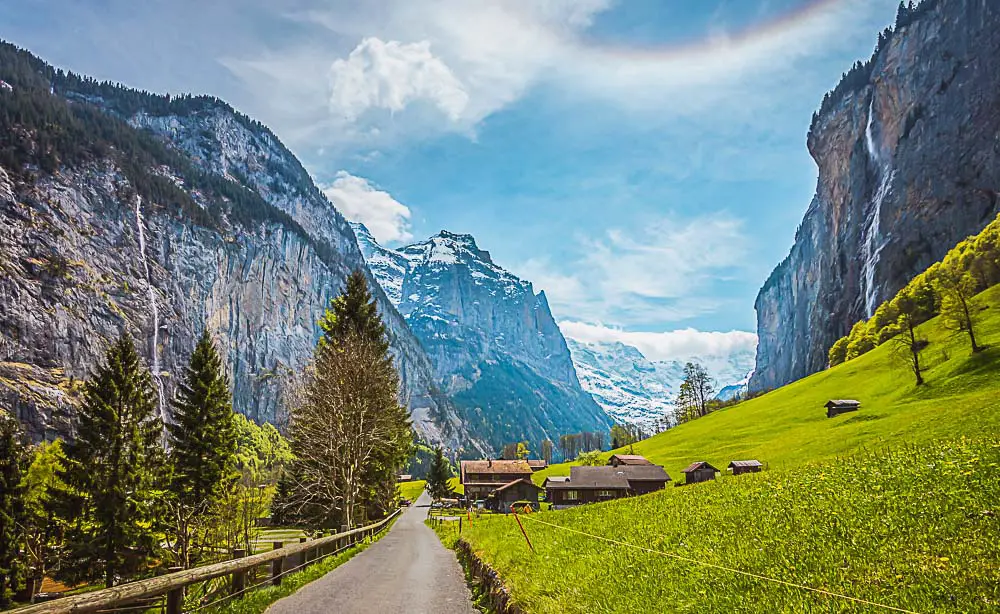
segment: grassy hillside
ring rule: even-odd
[[[530,613],[653,612],[731,613],[816,612],[879,612],[883,609],[705,565],[715,565],[924,614],[997,612],[1000,607],[1000,548],[1000,438],[902,446],[889,453],[868,453],[795,471],[772,471],[568,510],[521,515],[535,550],[530,552],[512,516],[484,516],[463,528],[462,536],[479,556],[499,572],[517,603]],[[612,544],[577,532],[615,540]]]
[[[1000,433],[1000,285],[980,294],[975,301],[982,310],[977,331],[988,349],[971,357],[967,338],[945,329],[937,317],[919,328],[931,343],[920,356],[927,367],[925,385],[918,388],[906,366],[893,359],[891,344],[883,345],[857,359],[783,387],[768,394],[680,426],[634,445],[634,451],[664,466],[673,479],[681,480],[680,470],[695,460],[706,460],[722,470],[733,459],[759,459],[773,470],[791,468],[808,462],[834,458],[858,451],[901,442],[918,442],[984,432]],[[836,398],[853,398],[863,402],[860,412],[827,419],[823,403]],[[558,464],[534,475],[539,484],[548,475],[567,475],[570,464]]]
[[[426,480],[416,480],[414,481],[399,483],[397,487],[401,497],[414,501],[422,494],[426,485]]]
[[[665,465],[672,477],[693,460],[708,460],[722,469],[733,459],[757,458],[769,464],[770,471],[569,510],[528,515],[524,523],[536,550],[530,553],[512,517],[493,517],[466,528],[461,536],[504,578],[515,600],[530,612],[877,612],[885,609],[772,581],[778,580],[916,612],[1000,612],[1000,549],[1000,345],[1000,286],[976,297],[982,312],[978,331],[988,350],[971,356],[966,340],[932,319],[920,331],[930,342],[924,354],[926,386],[915,387],[912,374],[891,356],[888,344],[847,363],[758,398],[679,427],[633,446],[636,452]],[[827,420],[823,404],[830,398],[859,398],[862,411]],[[568,471],[568,465],[556,465],[535,478]]]

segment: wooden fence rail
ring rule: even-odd
[[[134,582],[10,610],[8,614],[69,614],[88,613],[131,605],[142,599],[167,595],[166,614],[180,614],[183,601],[183,589],[189,585],[229,575],[233,577],[233,592],[242,591],[245,585],[247,572],[261,565],[271,564],[273,584],[279,584],[285,561],[292,561],[294,568],[375,535],[401,512],[397,509],[389,517],[367,526],[309,541],[303,541],[254,555],[180,571],[173,571],[164,575]]]

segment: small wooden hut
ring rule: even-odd
[[[715,479],[716,474],[719,470],[704,460],[693,463],[682,471],[686,477],[685,484],[691,484],[709,481]]]
[[[757,460],[734,460],[728,465],[728,469],[731,471],[732,475],[738,475],[746,473],[759,472],[762,470],[763,466],[761,462]]]
[[[608,464],[611,466],[616,467],[621,465],[636,466],[648,466],[653,464],[644,457],[640,455],[620,454],[615,454],[610,457]]]
[[[824,405],[827,409],[827,417],[832,418],[841,414],[849,412],[857,411],[861,405],[859,401],[855,400],[830,400]]]

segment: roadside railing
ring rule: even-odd
[[[304,569],[310,564],[375,536],[402,511],[398,509],[388,517],[376,523],[344,532],[312,540],[306,539],[288,546],[276,540],[273,550],[209,565],[183,570],[172,568],[168,574],[103,589],[10,610],[8,614],[71,614],[133,610],[142,611],[156,607],[150,599],[165,596],[165,603],[161,606],[167,614],[182,614],[185,590],[188,586],[226,576],[232,576],[227,597],[237,598],[252,588],[247,586],[248,574],[260,566],[270,565],[270,578],[262,584],[280,585],[282,577],[293,571]],[[209,607],[218,602],[214,601],[195,608]]]

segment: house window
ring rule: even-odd
[[[613,497],[615,496],[615,492],[611,490],[599,490],[597,494],[598,494],[598,497]]]
[[[573,501],[578,500],[579,496],[578,495],[578,491],[572,490],[567,490],[564,495],[564,499],[568,501]]]

